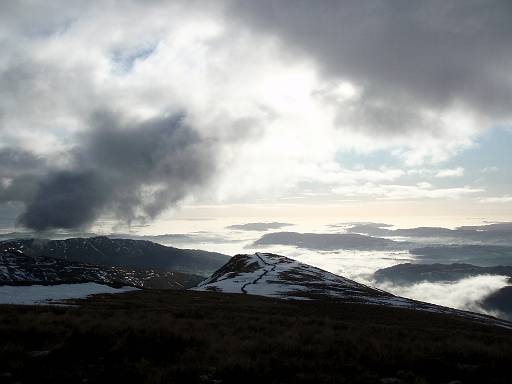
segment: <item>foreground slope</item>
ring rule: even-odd
[[[0,383],[200,383],[204,384],[275,383],[426,384],[430,383],[509,384],[512,355],[512,333],[509,329],[479,324],[454,315],[375,305],[342,303],[331,300],[284,300],[252,295],[209,292],[141,290],[136,292],[98,296],[79,302],[79,307],[19,306],[0,306]]]
[[[205,276],[209,275],[229,260],[229,256],[213,252],[199,250],[181,249],[165,246],[148,241],[125,239],[113,239],[103,236],[85,238],[72,238],[64,240],[30,239],[22,239],[3,241],[0,245],[5,248],[20,250],[29,256],[44,256],[100,265],[115,267],[166,270],[197,274]]]
[[[473,321],[499,325],[506,327],[511,327],[510,323],[491,317],[469,312],[452,309],[396,296],[384,291],[378,290],[345,278],[283,256],[267,253],[257,253],[250,255],[238,255],[233,258],[209,278],[199,284],[194,290],[249,294],[269,297],[300,300],[321,299],[335,300],[337,302],[370,304],[432,312],[445,313],[468,318]]]

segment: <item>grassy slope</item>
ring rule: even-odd
[[[447,383],[455,379],[465,383],[509,383],[512,358],[512,331],[475,325],[466,321],[439,315],[372,306],[337,304],[330,302],[288,302],[251,296],[181,291],[144,291],[117,295],[98,296],[77,308],[0,306],[0,382],[66,382],[110,382],[265,383],[385,383],[387,378],[398,379],[389,383]]]

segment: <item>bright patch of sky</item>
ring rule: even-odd
[[[337,153],[336,160],[342,167],[355,170],[380,170],[383,174],[394,169],[397,176],[397,181],[406,185],[414,185],[427,182],[439,188],[444,188],[469,186],[482,189],[477,196],[485,197],[510,193],[510,180],[512,180],[512,164],[510,154],[510,148],[512,148],[512,130],[505,128],[498,127],[483,132],[476,140],[471,147],[443,162],[433,166],[413,167],[404,167],[404,162],[390,151],[381,150],[370,153],[364,153],[353,151]]]

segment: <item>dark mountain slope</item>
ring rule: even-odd
[[[498,314],[503,318],[512,321],[512,286],[506,286],[488,296],[480,303],[483,308],[489,310],[498,312]]]
[[[43,256],[28,256],[17,250],[5,250],[0,250],[0,285],[51,285],[71,283],[81,283],[92,282],[114,286],[133,286],[141,288],[180,289],[186,289],[194,286],[203,279],[199,276],[175,272],[118,268],[120,267],[106,267]]]
[[[90,238],[74,238],[63,240],[24,239],[4,241],[0,244],[2,248],[17,249],[29,256],[44,256],[100,265],[126,268],[157,269],[169,271],[179,271],[207,276],[229,260],[229,256],[217,253],[198,250],[182,249],[168,247],[148,241],[124,239],[111,239],[107,237],[94,237]]]

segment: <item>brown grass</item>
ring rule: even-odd
[[[466,383],[510,383],[510,365],[512,361],[512,331],[473,324],[467,321],[446,316],[373,306],[324,302],[292,302],[242,295],[179,291],[145,291],[116,295],[97,296],[78,307],[30,307],[0,306],[0,382],[69,383],[73,382],[222,383],[359,383],[446,383],[456,380]]]

